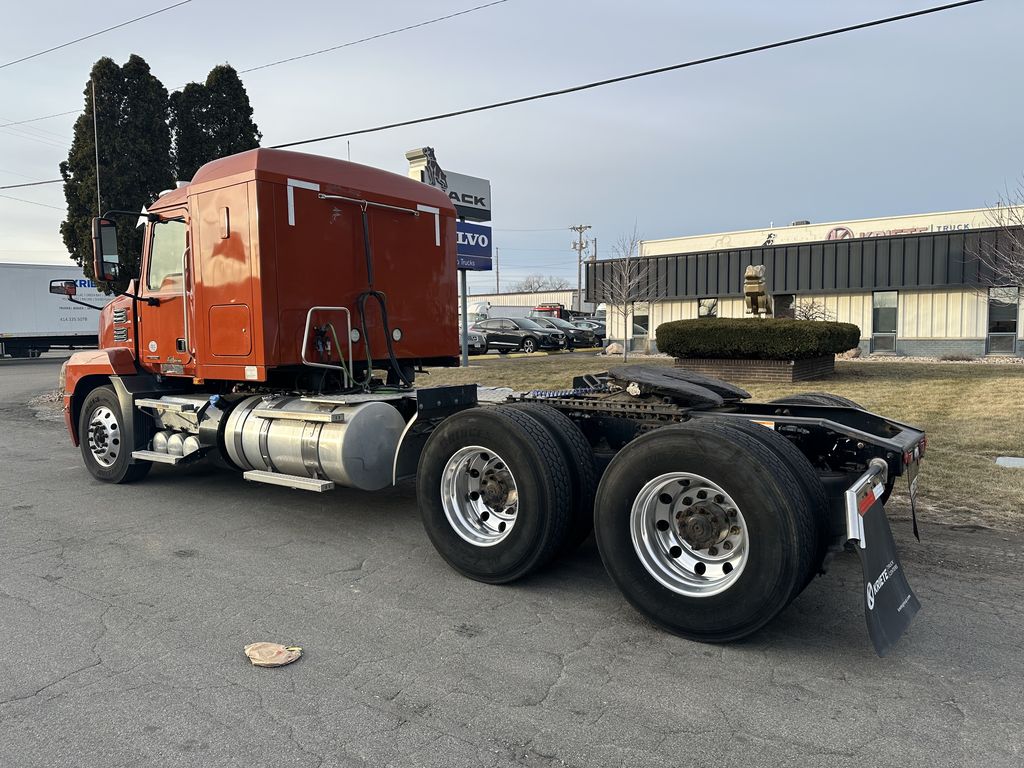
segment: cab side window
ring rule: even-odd
[[[168,278],[182,276],[183,256],[186,245],[186,224],[182,221],[169,221],[152,225],[152,239],[146,287],[150,290],[159,290]]]

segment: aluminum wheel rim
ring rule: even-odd
[[[494,546],[508,537],[515,525],[518,509],[518,490],[514,477],[502,457],[484,446],[468,446],[454,453],[444,467],[441,480],[442,505],[449,524],[460,537],[471,544],[482,547]]]
[[[100,406],[93,411],[90,418],[88,430],[88,446],[93,457],[98,464],[104,467],[109,467],[113,465],[120,451],[120,430],[116,415],[106,406]]]
[[[655,477],[642,488],[633,503],[630,519],[631,540],[642,564],[651,576],[671,591],[690,597],[708,597],[725,591],[739,578],[747,562],[750,542],[743,516],[737,504],[721,487],[704,477],[692,473],[674,472]]]

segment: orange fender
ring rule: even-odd
[[[125,346],[112,348],[75,352],[63,365],[61,375],[64,398],[64,420],[74,445],[79,446],[79,437],[77,433],[77,418],[81,405],[89,391],[108,382],[113,375],[134,375],[138,372],[133,351]]]

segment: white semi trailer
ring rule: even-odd
[[[48,264],[0,263],[0,353],[13,357],[34,357],[55,347],[71,348],[94,347],[98,344],[98,313],[86,306],[72,302],[69,297],[48,293],[48,285],[53,280],[70,280],[76,283],[76,300],[102,309],[113,297],[104,295],[74,264]]]

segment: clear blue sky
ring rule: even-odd
[[[351,159],[404,174],[406,149],[430,145],[448,170],[491,178],[503,286],[532,271],[576,278],[569,225],[591,223],[602,256],[635,221],[645,239],[810,220],[819,221],[978,207],[992,203],[1024,170],[1019,72],[1024,71],[1024,2],[989,0],[976,6],[780,50],[521,106],[354,138]],[[267,145],[430,114],[645,69],[938,4],[936,0],[787,1],[561,2],[554,0],[510,0],[497,6],[427,27],[242,76]],[[121,63],[133,52],[143,56],[166,87],[203,79],[212,66],[226,61],[240,70],[471,7],[484,0],[358,3],[194,0],[185,6],[30,61],[0,69],[0,124],[79,108],[91,63],[104,54]],[[0,59],[11,60],[171,4],[174,0],[108,1],[101,6],[40,0],[7,8],[0,34]],[[0,199],[0,260],[59,261],[65,256],[58,231],[63,201],[60,185],[0,192],[57,208]],[[0,185],[55,177],[70,144],[73,115],[0,130]],[[342,140],[308,146],[303,151],[346,157]],[[473,275],[471,289],[493,288],[493,274]]]

